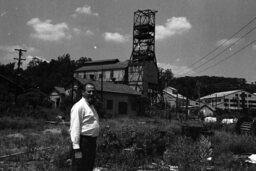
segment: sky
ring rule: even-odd
[[[256,0],[0,0],[0,64],[6,64],[16,61],[12,58],[18,58],[18,52],[13,49],[18,48],[27,49],[23,56],[27,60],[22,63],[24,68],[33,57],[48,61],[55,59],[64,54],[69,53],[73,61],[85,56],[93,59],[91,60],[113,59],[117,58],[121,61],[130,59],[132,48],[133,16],[135,11],[147,9],[157,10],[156,17],[156,49],[155,53],[158,66],[167,69],[171,69],[176,77],[191,76],[203,76],[201,75],[245,78],[249,84],[256,81],[256,43],[254,42],[256,38],[256,18]],[[237,32],[242,28],[241,32]]]

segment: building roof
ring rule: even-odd
[[[141,95],[141,94],[133,89],[127,85],[123,84],[117,84],[109,82],[103,82],[103,92],[115,93],[124,94],[137,95]],[[85,85],[86,83],[90,83],[94,84],[97,91],[101,91],[101,82],[99,81],[94,81],[89,79],[75,78],[77,80],[82,84]]]
[[[63,87],[59,87],[55,86],[54,88],[57,92],[61,94],[65,94],[65,89]]]
[[[88,66],[91,65],[89,66],[94,65],[100,65],[113,64],[119,62],[119,59],[107,59],[103,60],[98,60],[92,61],[88,61],[83,65]]]
[[[215,93],[199,98],[201,99],[214,98],[218,97],[222,97],[235,93],[242,91],[243,90],[234,90],[232,91],[219,92]]]
[[[24,91],[24,89],[20,84],[17,86],[17,83],[11,79],[1,74],[0,75],[0,79],[1,79],[6,81],[15,87],[16,87],[20,90],[23,91]]]
[[[10,83],[14,85],[16,85],[16,83],[10,79],[1,74],[0,75],[0,79],[1,77],[4,81],[5,80]]]
[[[119,69],[124,69],[128,67],[128,62],[130,61],[126,60],[128,61],[119,62],[112,64],[102,64],[96,65],[90,66],[92,65],[87,66],[84,66],[75,70],[75,72],[90,71],[94,71],[107,70],[114,69],[112,70]]]
[[[173,93],[178,90],[172,87],[168,87],[164,89],[163,92],[165,92],[167,94],[176,98],[178,97],[180,99],[186,99],[186,97],[178,93],[179,94]]]
[[[211,111],[216,111],[216,109],[212,106],[208,104],[203,104],[200,108],[200,110],[205,107],[209,108]]]

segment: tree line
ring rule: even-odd
[[[51,92],[54,86],[64,87],[72,81],[73,77],[73,72],[78,68],[84,66],[85,62],[92,61],[92,59],[88,57],[81,57],[77,60],[71,60],[70,54],[64,54],[56,58],[58,59],[53,59],[49,62],[48,62],[35,58],[30,61],[26,69],[22,69],[18,72],[15,68],[15,63],[5,64],[7,65],[0,65],[0,73],[15,81],[17,75],[19,75],[20,85],[25,89],[36,88],[43,92],[47,94]],[[159,83],[160,89],[170,86],[176,88],[180,94],[186,96],[191,99],[196,99],[203,96],[217,92],[227,91],[241,89],[252,93],[256,93],[256,84],[248,84],[244,78],[231,78],[212,76],[182,77],[176,78],[170,69],[165,70],[159,67]]]
[[[15,63],[11,63],[6,65],[0,65],[0,74],[8,76],[11,80],[15,81],[18,74],[20,86],[24,88],[24,90],[35,88],[39,89],[43,92],[47,94],[51,92],[54,86],[58,86],[65,87],[67,83],[71,82],[73,75],[73,71],[78,68],[83,66],[87,62],[93,60],[88,57],[81,57],[77,60],[71,60],[70,55],[68,54],[63,54],[62,56],[58,56],[57,59],[53,59],[49,62],[48,62],[35,58],[30,61],[26,69],[21,69],[18,72],[15,68]]]

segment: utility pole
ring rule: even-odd
[[[21,61],[23,60],[27,60],[23,58],[22,59],[23,52],[27,52],[27,50],[20,49],[16,49],[14,50],[19,52],[19,58],[15,58],[13,59],[18,60],[18,72],[19,74],[21,63],[22,65]]]
[[[101,66],[101,101],[103,104],[103,66]]]
[[[22,63],[20,62],[23,60],[27,60],[23,58],[22,59],[23,52],[27,52],[27,50],[20,49],[16,49],[14,50],[19,52],[19,58],[15,58],[13,59],[18,60],[17,77],[16,75],[16,85],[15,100],[15,104],[17,104],[17,100],[18,90],[19,83],[20,79],[19,81],[20,73],[20,67]]]
[[[200,116],[200,112],[201,102],[201,92],[200,87],[201,89],[201,84],[198,80],[196,83],[196,88],[198,95],[198,111],[197,115]]]

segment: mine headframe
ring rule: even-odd
[[[149,10],[139,10],[134,12],[133,35],[133,46],[132,53],[130,59],[128,71],[128,75],[129,85],[142,94],[148,96],[151,102],[156,101],[158,92],[158,71],[155,53],[155,15],[157,11]]]

